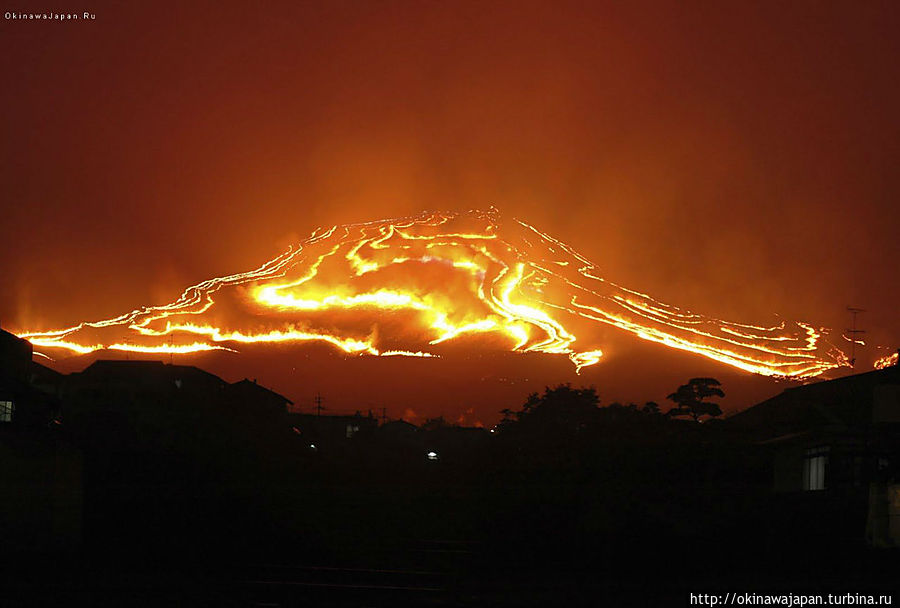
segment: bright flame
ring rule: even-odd
[[[112,319],[83,323],[66,329],[18,333],[43,349],[59,349],[81,354],[103,349],[156,353],[184,353],[215,350],[235,350],[239,344],[325,342],[350,355],[436,357],[435,347],[466,335],[496,334],[514,351],[566,355],[578,369],[598,363],[604,355],[595,342],[598,324],[608,325],[655,343],[698,354],[752,373],[782,377],[808,378],[848,363],[842,351],[821,346],[822,331],[802,322],[766,327],[724,321],[683,310],[600,278],[594,265],[565,244],[517,219],[501,228],[498,213],[493,209],[487,212],[429,213],[407,218],[337,226],[314,232],[308,239],[252,271],[211,279],[187,288],[177,300],[165,305],[140,308]],[[122,331],[132,333],[123,343]]]
[[[898,365],[898,357],[900,357],[900,353],[894,351],[894,353],[878,358],[874,363],[874,368],[877,369],[885,369],[885,368]]]

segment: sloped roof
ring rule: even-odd
[[[36,377],[48,380],[58,381],[65,377],[63,374],[53,369],[36,362],[32,361],[30,367],[30,372]]]
[[[293,401],[284,396],[269,389],[255,382],[245,378],[242,380],[228,385],[229,390],[236,390],[240,391],[253,392],[264,395],[268,398],[274,400],[278,400],[289,404],[293,404]]]
[[[875,387],[885,385],[900,384],[900,365],[887,368],[791,388],[775,396],[730,417],[725,422],[733,428],[748,430],[752,429],[766,435],[784,434],[815,427],[832,426],[859,426],[871,422]]]
[[[392,420],[385,422],[382,426],[382,428],[397,428],[414,429],[418,429],[417,425],[402,419],[397,420]]]
[[[12,347],[20,349],[26,349],[30,350],[32,347],[30,342],[23,338],[20,338],[14,334],[0,328],[0,348],[5,348]]]
[[[194,366],[187,366],[166,364],[160,361],[134,360],[97,360],[81,372],[70,374],[69,378],[75,381],[81,380],[131,382],[144,385],[188,380],[193,384],[225,386],[226,382],[217,376]]]

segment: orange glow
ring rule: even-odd
[[[187,288],[177,300],[165,305],[140,308],[112,319],[83,323],[63,330],[18,332],[41,348],[86,353],[101,349],[158,353],[236,350],[239,344],[325,342],[350,355],[438,357],[440,345],[464,336],[496,335],[512,351],[567,355],[578,371],[603,359],[597,340],[598,326],[607,325],[662,345],[694,353],[752,373],[779,377],[808,378],[847,363],[840,350],[822,346],[823,331],[801,321],[768,327],[723,321],[686,311],[602,279],[592,263],[560,241],[519,220],[502,222],[497,210],[460,213],[425,213],[415,217],[338,226],[314,232],[308,239],[252,271],[211,279]]]
[[[883,369],[892,366],[898,365],[898,351],[893,353],[879,358],[874,362],[874,369]]]

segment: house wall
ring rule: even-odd
[[[872,414],[874,423],[895,423],[900,422],[900,385],[883,385],[875,387],[874,392],[873,412]]]
[[[900,547],[900,484],[892,483],[874,482],[870,484],[869,497],[869,509],[866,527],[866,538],[868,543],[876,547]]]
[[[894,547],[900,547],[900,484],[890,484],[887,489],[889,525],[888,526],[890,538]]]
[[[774,457],[774,488],[776,492],[796,492],[802,490],[803,468],[805,451],[802,447],[791,446],[776,450]]]
[[[30,364],[32,359],[32,346],[30,342],[19,338],[7,332],[0,330],[0,374],[19,379],[25,379]]]

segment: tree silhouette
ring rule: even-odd
[[[653,401],[649,401],[645,403],[642,409],[643,412],[648,414],[655,415],[660,413],[659,405]]]
[[[552,388],[546,388],[543,394],[533,393],[529,395],[521,410],[517,411],[503,410],[504,418],[503,424],[505,428],[535,429],[545,433],[559,433],[568,434],[580,432],[596,424],[600,411],[598,407],[599,399],[595,388],[573,388],[568,384],[562,384]]]
[[[724,392],[719,388],[720,382],[713,378],[693,378],[686,384],[680,386],[677,391],[666,397],[677,405],[666,413],[668,417],[690,415],[694,420],[699,422],[702,416],[716,417],[723,414],[718,404],[705,399],[716,396],[724,398]]]

